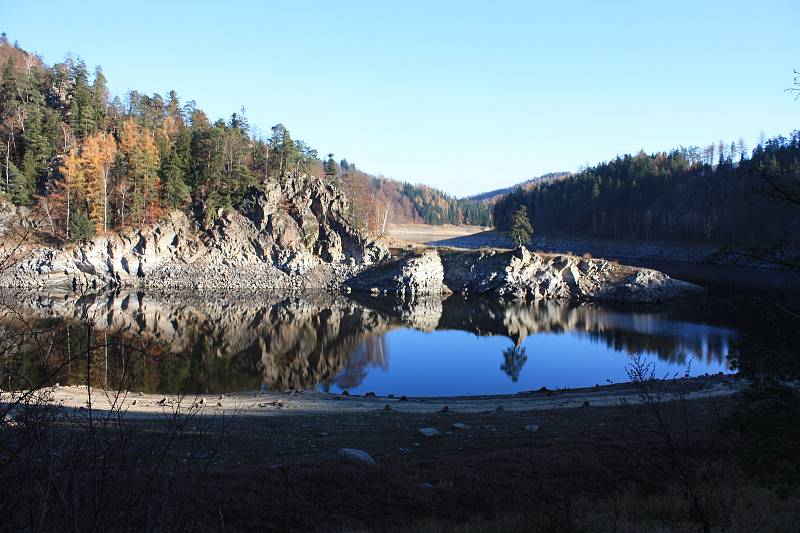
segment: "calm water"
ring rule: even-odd
[[[80,298],[67,294],[5,294],[5,303],[11,306],[2,323],[6,373],[3,384],[9,387],[22,380],[83,384],[89,379],[94,385],[169,393],[231,392],[245,390],[317,389],[355,394],[458,395],[511,393],[542,388],[576,387],[626,381],[625,367],[631,354],[642,353],[655,363],[657,375],[729,372],[728,355],[739,334],[735,319],[719,311],[739,287],[710,284],[708,292],[661,305],[642,307],[555,304],[543,302],[520,305],[454,297],[402,306],[384,299],[313,296],[303,298],[169,297],[138,293],[99,294]]]

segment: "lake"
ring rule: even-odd
[[[659,305],[625,306],[539,302],[521,304],[458,296],[404,304],[382,298],[315,295],[296,297],[221,295],[165,295],[125,292],[77,296],[70,292],[4,294],[3,338],[4,388],[44,382],[79,385],[89,380],[93,385],[163,393],[227,393],[246,390],[313,389],[354,394],[429,396],[504,394],[548,388],[583,387],[627,381],[626,367],[632,354],[643,354],[655,367],[656,376],[699,375],[732,371],[728,356],[739,335],[738,321],[720,311],[742,287],[723,283],[707,283],[708,291]]]

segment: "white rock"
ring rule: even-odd
[[[429,438],[441,435],[440,431],[434,428],[429,427],[425,427],[418,430],[418,433],[427,438]]]
[[[378,463],[366,452],[362,450],[354,448],[341,448],[336,455],[340,460],[354,464],[374,465]]]

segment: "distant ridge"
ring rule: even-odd
[[[542,182],[554,181],[562,178],[571,176],[572,172],[551,172],[513,185],[508,187],[494,190],[467,197],[466,198],[474,201],[493,204],[500,198],[512,192],[518,188],[528,189],[535,184]]]

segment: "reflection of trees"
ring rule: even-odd
[[[359,305],[329,297],[320,300],[294,298],[262,302],[222,298],[218,301],[196,301],[189,298],[159,299],[138,294],[125,293],[118,295],[93,295],[76,299],[70,295],[48,298],[35,294],[26,301],[28,313],[37,321],[48,326],[49,342],[75,353],[85,353],[89,344],[104,344],[102,354],[92,349],[91,364],[85,359],[72,361],[58,378],[61,383],[85,383],[87,367],[91,370],[90,383],[101,387],[112,377],[123,372],[133,377],[135,388],[166,393],[216,392],[256,389],[262,384],[269,390],[308,389],[320,384],[332,384],[337,376],[350,387],[357,387],[370,365],[388,365],[382,334],[390,328],[388,316]],[[21,373],[32,377],[60,364],[57,360],[41,361],[40,337],[35,345],[21,346],[13,352]],[[133,347],[146,347],[147,358],[132,361],[128,355]],[[95,341],[98,336],[109,339],[109,343]]]
[[[518,345],[513,345],[503,351],[504,362],[501,368],[512,380],[513,382],[517,382],[524,365],[527,361],[526,348]]]
[[[335,384],[342,389],[350,389],[358,387],[366,377],[368,368],[373,367],[380,367],[385,370],[388,369],[388,352],[386,346],[384,335],[378,335],[367,339],[360,343],[351,355],[346,361],[344,366],[334,380]]]
[[[631,353],[647,352],[657,354],[659,358],[674,363],[683,364],[690,359],[721,362],[725,356],[734,332],[727,328],[701,325],[709,319],[709,305],[691,298],[647,308],[630,309],[587,304],[577,305],[565,305],[547,301],[527,303],[507,303],[478,298],[451,297],[444,302],[442,317],[439,324],[439,329],[463,329],[481,335],[508,335],[518,346],[529,336],[544,333],[579,333],[616,350]]]
[[[733,335],[732,330],[697,324],[709,317],[698,302],[629,310],[605,306],[584,305],[572,306],[543,302],[524,304],[454,296],[442,301],[417,300],[399,305],[391,299],[367,298],[356,301],[330,295],[259,300],[234,296],[207,297],[189,296],[154,297],[139,293],[98,294],[78,297],[70,293],[59,295],[16,295],[6,300],[40,320],[50,336],[38,338],[37,342],[59,348],[42,350],[40,346],[21,346],[12,351],[21,374],[33,376],[43,368],[60,364],[55,355],[44,361],[38,353],[85,353],[89,344],[106,345],[102,353],[93,350],[91,363],[73,360],[58,379],[63,383],[84,383],[88,366],[92,385],[102,385],[122,372],[135,376],[134,386],[144,390],[168,392],[216,392],[255,389],[262,385],[271,390],[302,389],[335,384],[346,389],[359,387],[371,367],[388,367],[384,335],[396,327],[413,327],[425,331],[449,329],[468,331],[481,335],[502,335],[511,338],[516,345],[504,351],[502,370],[516,382],[528,357],[521,343],[529,336],[544,333],[577,333],[615,349],[635,353],[653,353],[673,363],[683,364],[690,358],[721,361]],[[129,353],[147,348],[146,360],[132,360]],[[97,342],[97,335],[107,336],[111,343]],[[4,321],[1,328],[14,328],[14,324]]]

